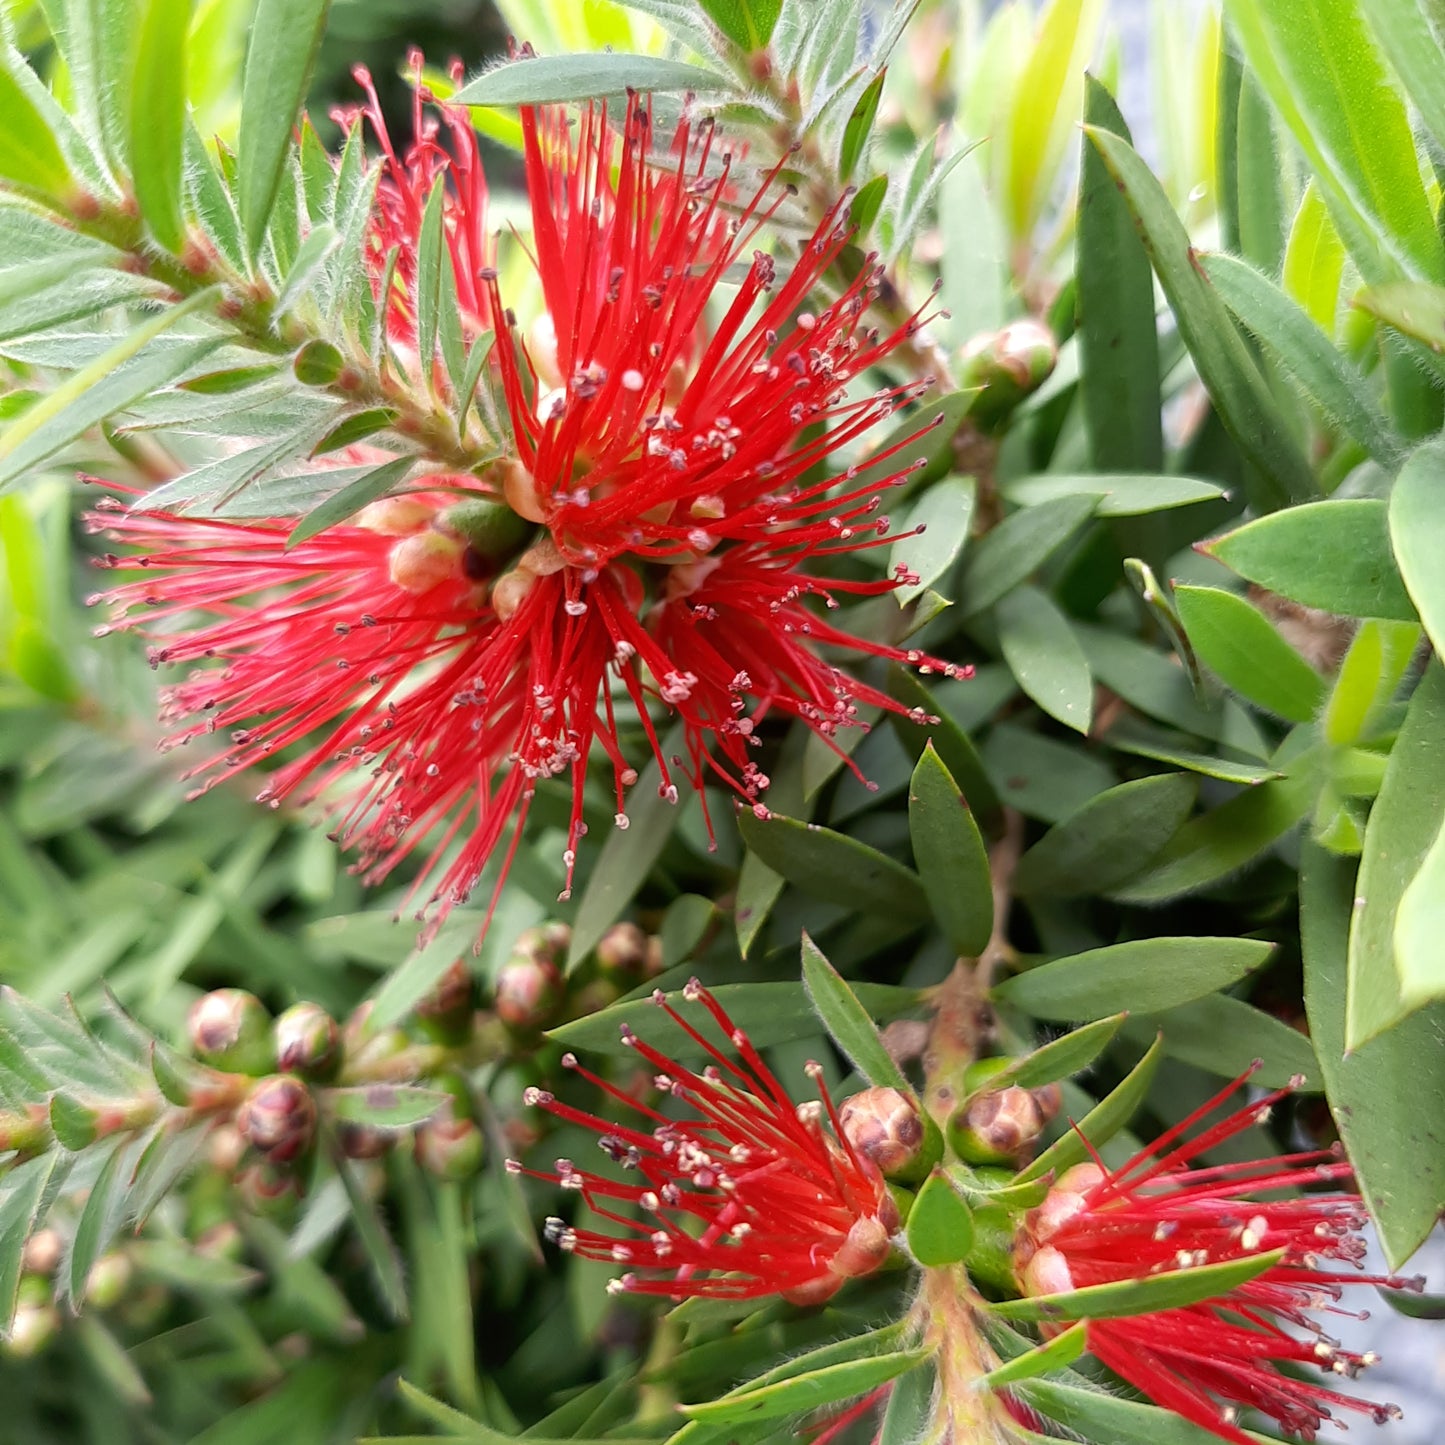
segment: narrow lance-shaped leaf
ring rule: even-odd
[[[987,947],[995,919],[988,856],[980,833],[962,793],[930,741],[913,771],[909,791],[909,826],[915,862],[932,912],[952,946],[963,956],[978,957]]]
[[[136,46],[135,79],[130,101],[130,157],[132,177],[138,203],[149,228],[161,245],[173,253],[181,250],[185,236],[181,210],[182,160],[185,124],[187,38],[192,0],[144,0]]]
[[[620,94],[629,89],[653,92],[713,92],[730,89],[730,83],[714,72],[686,63],[656,56],[616,53],[593,53],[524,58],[499,66],[472,79],[452,97],[453,103],[484,106],[523,105],[567,102]]]

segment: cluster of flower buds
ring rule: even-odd
[[[63,1316],[57,1302],[55,1281],[66,1258],[66,1247],[61,1232],[51,1226],[34,1232],[23,1247],[14,1316],[9,1333],[0,1340],[0,1353],[14,1359],[29,1359],[43,1352],[63,1327]],[[124,1249],[114,1249],[100,1256],[91,1268],[78,1301],[87,1309],[108,1311],[123,1305],[132,1317],[153,1303],[153,1291],[138,1292],[132,1287],[135,1271],[131,1258]]]

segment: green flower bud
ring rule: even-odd
[[[235,1180],[236,1193],[244,1206],[254,1213],[266,1216],[285,1216],[304,1193],[301,1182],[292,1167],[263,1158],[255,1160],[240,1171]]]
[[[596,946],[597,965],[605,975],[620,975],[630,978],[643,976],[648,958],[648,935],[634,922],[621,922],[607,930]]]
[[[51,1342],[59,1331],[61,1322],[59,1312],[51,1301],[48,1284],[33,1276],[22,1279],[19,1299],[8,1337],[0,1341],[0,1349],[13,1359],[31,1359],[40,1354]],[[27,1290],[26,1286],[31,1280],[43,1287],[42,1291]]]
[[[534,957],[559,965],[563,962],[571,943],[571,926],[559,921],[552,921],[523,931],[517,938],[512,949],[512,955]]]
[[[415,1136],[415,1156],[419,1164],[430,1173],[441,1179],[458,1181],[470,1178],[481,1168],[484,1154],[484,1137],[480,1128],[469,1119],[453,1119],[436,1118],[419,1127]]]
[[[276,1020],[274,1028],[276,1067],[284,1072],[296,1074],[306,1079],[324,1081],[334,1078],[341,1061],[340,1032],[336,1023],[326,1011],[317,1004],[303,1001],[285,1010]]]
[[[317,1109],[309,1089],[302,1080],[290,1075],[277,1075],[257,1082],[243,1103],[237,1117],[237,1124],[243,1138],[276,1165],[290,1163],[302,1155],[314,1141],[317,1122]]]
[[[1036,390],[1052,373],[1058,358],[1058,346],[1050,330],[1039,322],[1028,318],[1009,324],[997,332],[977,335],[962,348],[959,383],[965,388],[982,387],[981,393],[974,401],[970,414],[976,422],[988,427],[1002,422],[1024,398]]]
[[[212,991],[195,1002],[188,1015],[187,1028],[193,1053],[204,1062],[224,1071],[256,1075],[264,1074],[274,1068],[274,1048],[269,1015],[259,999],[244,990],[229,988]]]
[[[494,1008],[498,1017],[514,1031],[528,1033],[539,1031],[556,1018],[564,996],[562,975],[554,962],[537,956],[515,955],[498,971],[494,987]]]
[[[451,965],[432,988],[416,1005],[414,1012],[422,1031],[437,1042],[454,1045],[465,1042],[471,1035],[474,1018],[474,988],[472,975],[464,963],[459,959]]]
[[[86,1303],[98,1309],[108,1309],[118,1304],[125,1295],[132,1280],[134,1271],[130,1258],[123,1253],[112,1251],[98,1258],[87,1277],[84,1296]]]

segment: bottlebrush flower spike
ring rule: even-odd
[[[694,979],[682,991],[686,1001],[702,1004],[736,1059],[688,1022],[659,991],[653,999],[713,1060],[700,1073],[668,1058],[624,1028],[623,1040],[656,1070],[655,1087],[684,1110],[675,1118],[639,1101],[582,1067],[571,1054],[562,1062],[649,1123],[647,1132],[595,1116],[534,1088],[526,1100],[565,1121],[595,1131],[608,1157],[641,1177],[635,1185],[607,1179],[559,1159],[555,1175],[533,1174],[575,1191],[616,1232],[608,1233],[550,1220],[547,1235],[566,1251],[630,1267],[612,1286],[613,1290],[682,1297],[752,1298],[776,1293],[796,1303],[818,1303],[834,1294],[846,1279],[869,1273],[884,1261],[900,1217],[878,1169],[855,1150],[842,1130],[816,1064],[807,1070],[819,1087],[821,1100],[795,1105],[747,1038],[707,990]]]
[[[1097,1358],[1155,1402],[1236,1445],[1252,1445],[1237,1421],[1242,1409],[1254,1409],[1309,1442],[1337,1408],[1368,1413],[1378,1424],[1399,1416],[1397,1407],[1363,1401],[1277,1368],[1308,1365],[1351,1378],[1375,1359],[1344,1349],[1312,1318],[1312,1312],[1347,1314],[1336,1306],[1346,1284],[1419,1289],[1423,1281],[1359,1273],[1366,1213],[1354,1193],[1306,1193],[1290,1199],[1251,1200],[1250,1195],[1349,1181],[1352,1169],[1332,1151],[1311,1151],[1262,1160],[1193,1168],[1192,1161],[1263,1121],[1288,1090],[1276,1091],[1185,1137],[1247,1082],[1252,1069],[1114,1172],[1094,1161],[1069,1170],[1028,1218],[1016,1243],[1015,1262],[1023,1292],[1036,1295],[1144,1278],[1164,1271],[1220,1263],[1283,1249],[1280,1261],[1217,1299],[1145,1315],[1088,1321],[1088,1347]],[[1332,1261],[1357,1266],[1354,1272],[1331,1268]]]
[[[430,97],[422,81],[423,55],[416,48],[408,52],[408,66],[413,78],[412,141],[404,152],[398,153],[390,136],[371,74],[365,66],[355,66],[352,74],[367,96],[365,105],[338,107],[333,117],[347,132],[366,120],[382,148],[383,158],[365,254],[379,304],[392,248],[398,253],[389,297],[385,298],[387,331],[394,339],[410,343],[415,341],[416,317],[414,303],[420,233],[427,204],[438,181],[451,182],[442,199],[444,233],[450,253],[463,320],[474,335],[491,324],[480,274],[495,262],[495,243],[488,229],[488,191],[475,132],[467,109],[434,102],[440,122],[425,111]],[[460,86],[464,74],[460,60],[450,65],[451,78]],[[440,142],[441,125],[445,125],[450,148]]]

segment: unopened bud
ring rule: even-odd
[[[207,1140],[206,1156],[209,1164],[221,1173],[230,1174],[238,1167],[244,1155],[246,1144],[239,1131],[232,1123],[222,1122],[213,1128]]]
[[[347,1158],[358,1160],[367,1160],[381,1158],[394,1146],[397,1134],[368,1125],[351,1122],[344,1122],[338,1125],[337,1134],[340,1147]]]
[[[536,575],[520,567],[502,574],[493,586],[490,598],[491,606],[499,621],[505,623],[513,617],[537,582]]]
[[[431,504],[415,496],[393,496],[382,498],[369,504],[356,515],[355,525],[383,536],[405,537],[427,528],[437,509]]]
[[[341,1061],[340,1032],[335,1021],[326,1010],[314,1003],[302,1001],[285,1010],[277,1019],[274,1027],[276,1068],[315,1081],[333,1078]]]
[[[207,993],[193,1005],[188,1016],[188,1034],[194,1054],[204,1062],[224,1071],[258,1075],[269,1072],[275,1065],[270,1017],[258,998],[242,989],[225,988]]]
[[[58,1231],[47,1227],[37,1231],[26,1240],[22,1256],[22,1268],[27,1273],[48,1277],[54,1274],[63,1254],[63,1240]]]
[[[571,939],[571,927],[557,920],[525,929],[513,944],[511,952],[513,956],[528,956],[547,961],[560,966],[570,947]]]
[[[128,1256],[117,1251],[111,1251],[98,1259],[92,1267],[87,1278],[84,1297],[87,1304],[99,1309],[108,1309],[119,1303],[126,1293],[134,1274],[133,1266]]]
[[[422,1167],[438,1178],[456,1181],[470,1178],[481,1168],[484,1152],[484,1136],[479,1127],[469,1119],[448,1119],[436,1118],[418,1127],[415,1139],[415,1157]]]
[[[288,1166],[268,1159],[258,1159],[245,1167],[236,1177],[236,1192],[244,1206],[256,1214],[267,1215],[285,1214],[302,1195],[302,1185],[294,1170]]]
[[[987,425],[999,422],[1051,375],[1059,357],[1057,343],[1048,328],[1032,318],[1011,323],[997,332],[975,336],[964,347],[961,355],[960,382],[963,387],[984,389],[973,403],[970,414],[975,420]]]
[[[429,530],[404,537],[391,547],[388,564],[389,576],[394,585],[413,595],[421,595],[441,584],[461,577],[464,545],[459,539],[433,530]]]
[[[277,1075],[257,1082],[242,1105],[237,1120],[240,1133],[250,1144],[277,1165],[295,1161],[314,1141],[317,1119],[317,1109],[307,1084],[292,1075]]]
[[[839,1124],[849,1143],[861,1154],[873,1161],[884,1175],[896,1175],[919,1159],[926,1133],[917,1106],[900,1090],[889,1087],[871,1087],[844,1099],[839,1107]]]
[[[478,579],[487,575],[499,564],[520,552],[535,528],[508,506],[479,497],[450,506],[439,515],[438,523],[444,530],[467,544],[469,574]]]
[[[1002,1163],[1012,1159],[1039,1135],[1048,1120],[1031,1090],[1015,1086],[1009,1086],[1002,1089],[975,1095],[950,1123],[950,1138],[956,1153],[967,1162],[979,1164]]]
[[[512,512],[532,523],[542,523],[546,521],[548,511],[545,500],[533,475],[521,461],[515,458],[510,458],[500,464],[504,500]]]
[[[29,1280],[22,1280],[19,1300],[12,1320],[9,1334],[0,1341],[0,1347],[6,1355],[16,1359],[28,1359],[36,1357],[49,1345],[59,1331],[61,1323],[59,1313],[51,1301],[48,1286],[40,1292],[26,1290]]]
[[[465,963],[457,959],[415,1006],[414,1014],[422,1030],[437,1042],[459,1044],[470,1036],[474,1016],[473,978]]]
[[[604,973],[641,976],[646,968],[648,952],[648,935],[634,922],[621,922],[608,929],[596,946],[596,956],[599,967]]]
[[[512,1029],[527,1032],[541,1029],[554,1019],[563,998],[563,982],[559,969],[549,960],[524,955],[510,959],[497,973],[494,989],[494,1008],[498,1017]]]

